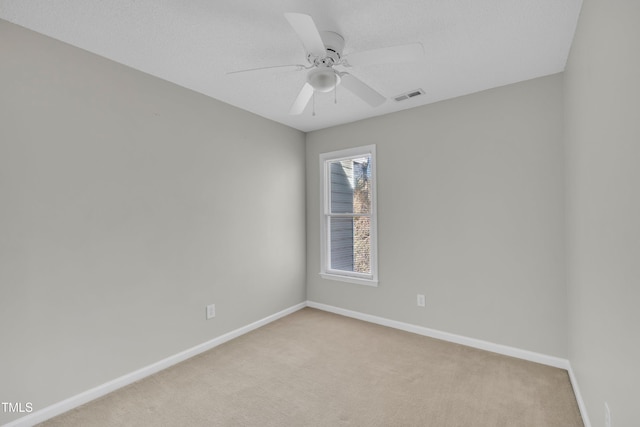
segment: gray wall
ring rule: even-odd
[[[569,322],[569,356],[593,425],[604,426],[604,402],[609,402],[614,426],[639,426],[638,404],[640,377],[640,311],[637,306],[640,301],[640,42],[640,2],[627,0],[594,1],[585,0],[565,74],[566,132],[568,167],[568,176]]]
[[[309,300],[559,357],[567,357],[566,293],[564,259],[564,181],[562,131],[562,75],[555,75],[376,118],[309,133],[307,139],[307,289]],[[318,159],[319,153],[368,144],[377,144],[379,259],[379,284],[378,288],[320,279],[319,229],[319,182]],[[426,293],[427,309],[415,306],[417,293]]]
[[[304,134],[0,20],[0,401],[33,402],[35,411],[305,300],[305,237]],[[217,318],[205,321],[205,304],[216,303]],[[0,425],[16,417],[1,414]]]

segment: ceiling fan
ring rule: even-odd
[[[354,94],[373,107],[379,106],[386,100],[384,96],[353,75],[343,70],[356,66],[389,63],[396,63],[416,61],[423,57],[424,51],[421,43],[413,43],[352,53],[346,56],[342,56],[345,40],[341,35],[331,31],[318,31],[316,26],[311,16],[299,13],[285,13],[285,17],[300,39],[306,51],[308,65],[295,64],[274,66],[235,71],[226,74],[231,74],[278,68],[289,68],[293,67],[297,70],[308,70],[305,83],[299,92],[290,109],[289,113],[294,115],[302,113],[316,92],[330,92],[340,85]]]

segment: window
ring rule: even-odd
[[[377,286],[376,188],[375,159],[375,145],[356,148],[321,154],[320,159],[321,183],[321,274],[323,278]]]

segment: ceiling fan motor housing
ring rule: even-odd
[[[339,84],[341,80],[340,76],[332,67],[340,63],[342,51],[344,44],[344,38],[335,32],[327,31],[322,31],[320,34],[326,50],[324,56],[318,57],[313,57],[309,54],[308,61],[317,68],[312,69],[307,75],[307,82],[313,87],[315,91],[324,92],[328,92],[332,90]]]
[[[319,67],[331,67],[340,63],[343,49],[344,47],[344,38],[340,35],[331,31],[322,31],[320,34],[322,41],[325,47],[325,55],[316,57],[310,54],[308,57],[308,61],[313,65]]]

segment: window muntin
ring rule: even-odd
[[[375,197],[375,146],[367,146],[321,155],[321,177],[323,197],[322,216],[322,264],[321,275],[326,278],[375,285],[377,281]]]

